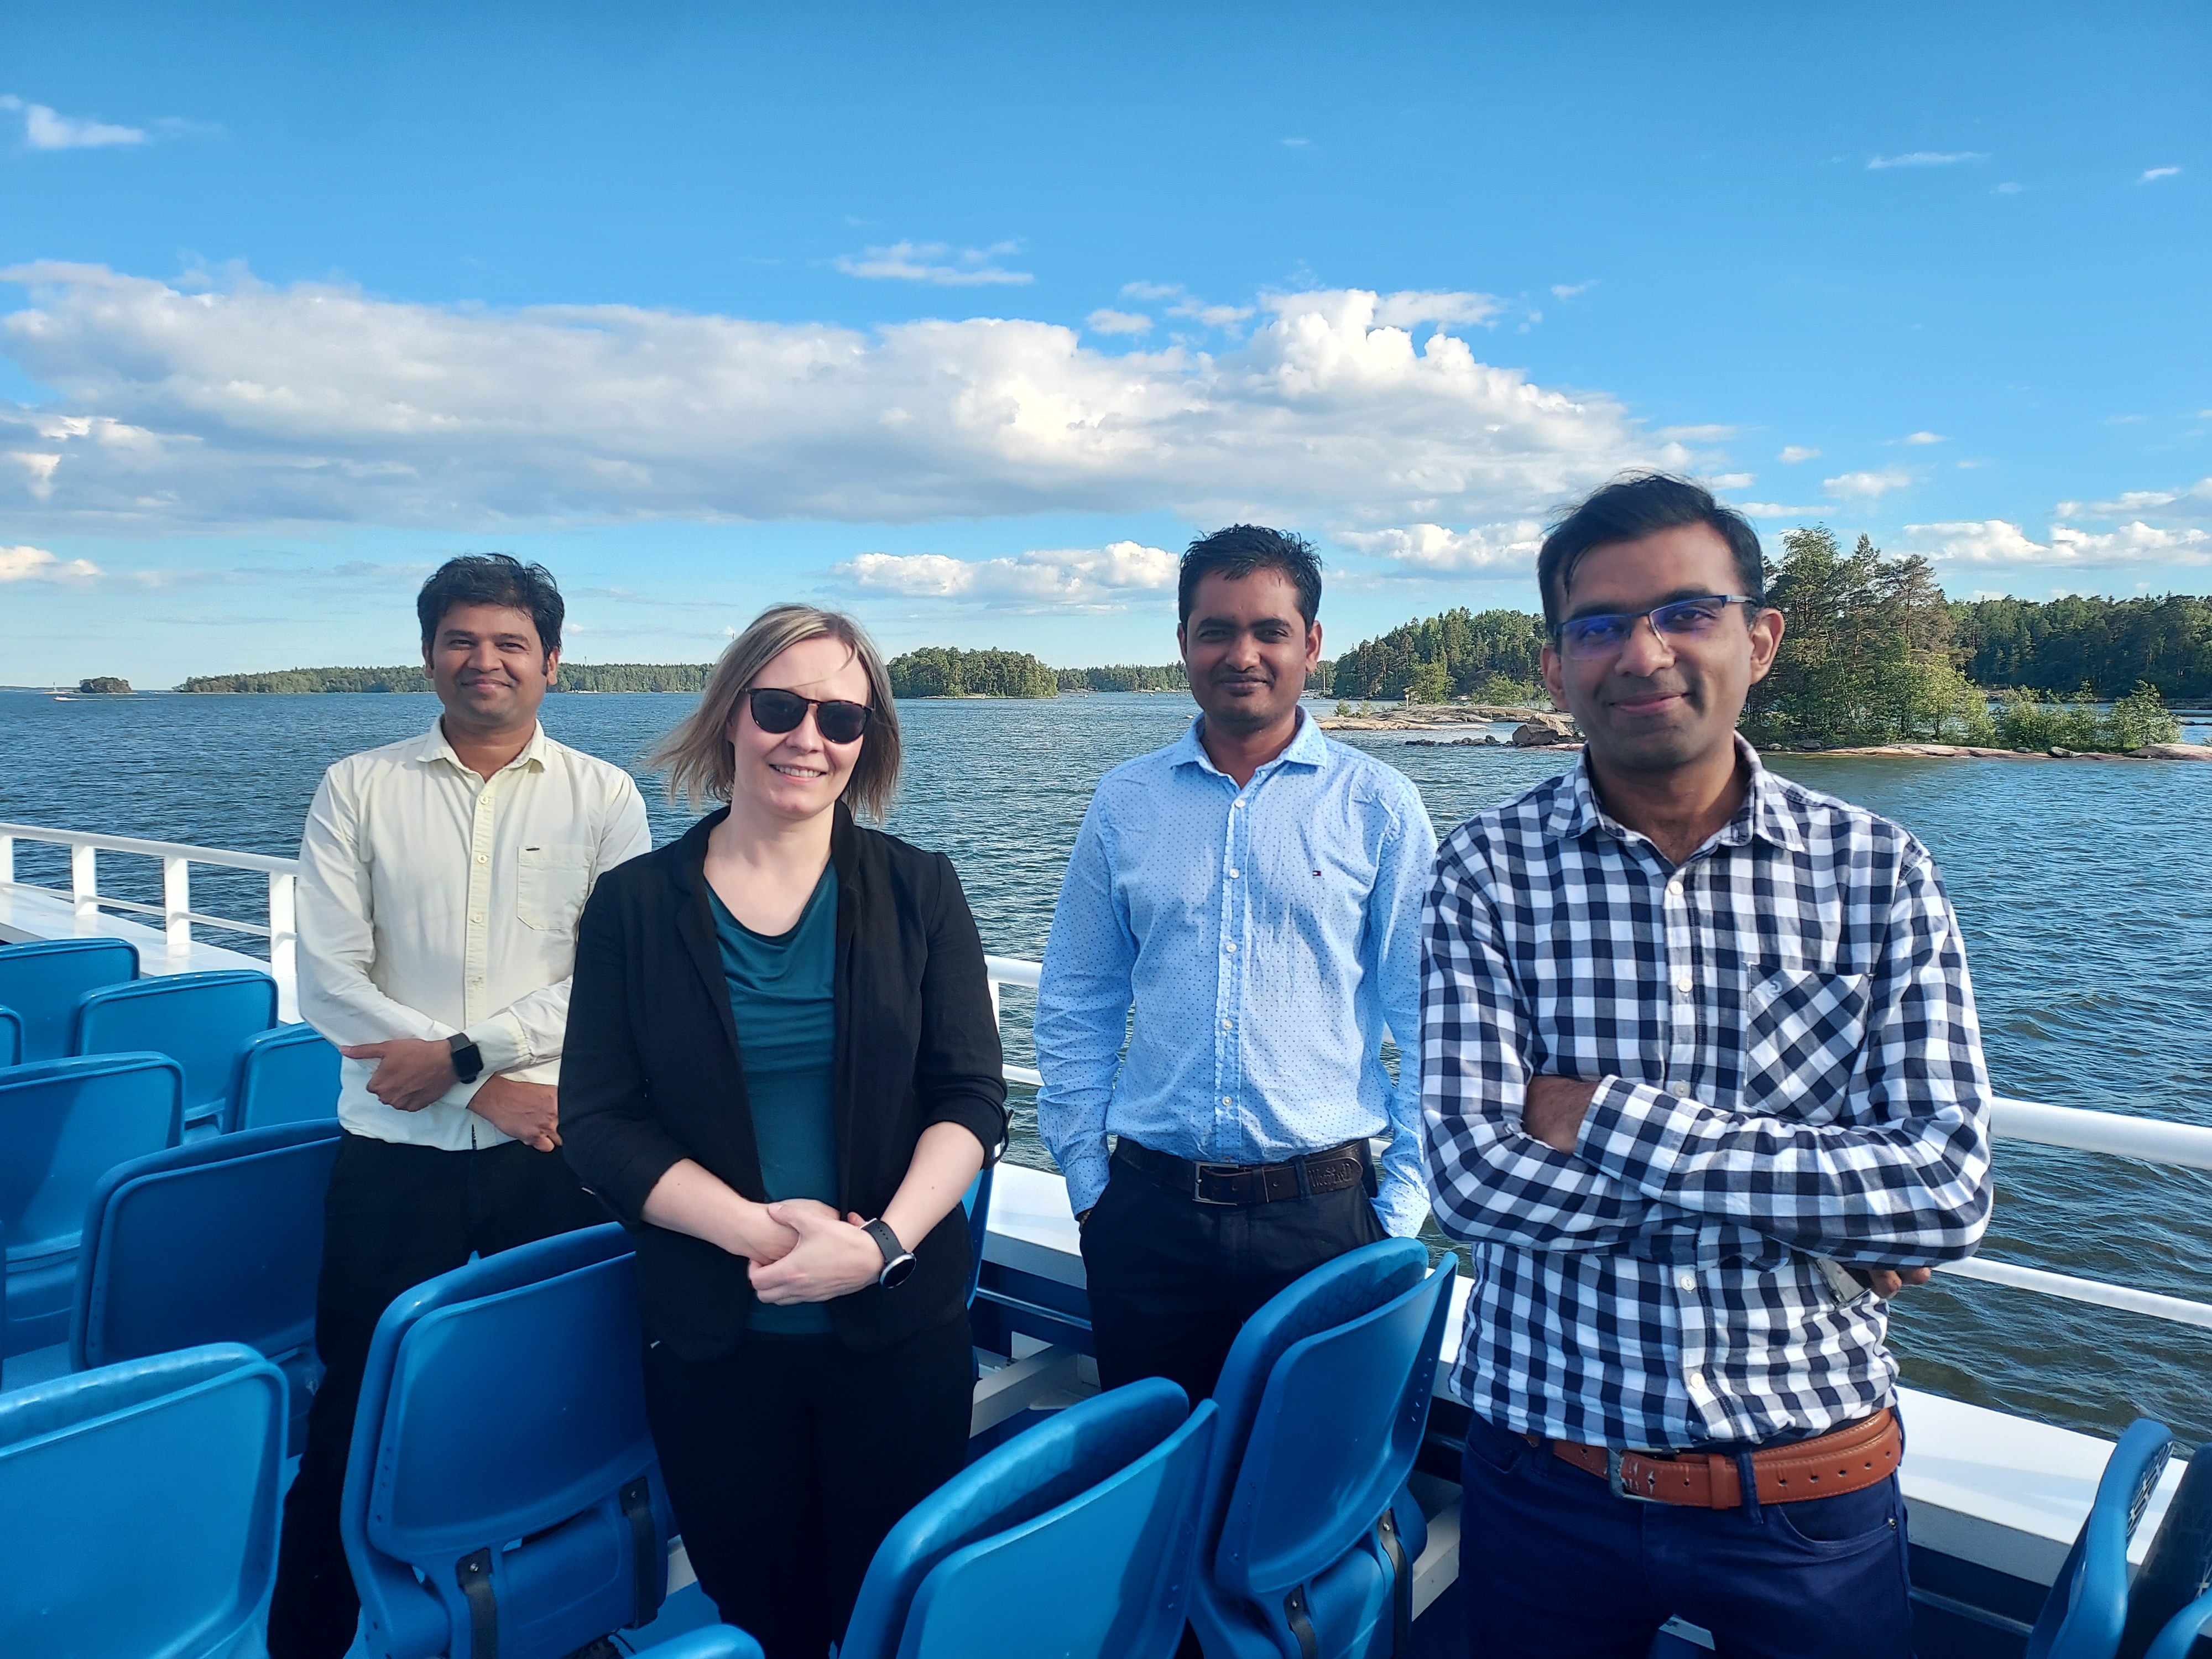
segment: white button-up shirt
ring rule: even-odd
[[[343,1060],[338,1116],[346,1130],[375,1139],[463,1151],[511,1139],[468,1108],[477,1087],[493,1073],[556,1085],[579,918],[598,875],[652,846],[645,810],[635,782],[623,769],[550,739],[540,726],[516,759],[487,780],[468,769],[434,724],[428,735],[354,755],[329,768],[313,800],[303,833],[297,899],[299,1001],[302,1017],[334,1043],[355,1045],[399,1038],[442,1038],[464,1030],[482,1053],[483,1073],[416,1113],[388,1109],[368,1091],[373,1063]]]

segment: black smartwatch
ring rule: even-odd
[[[475,1081],[482,1073],[483,1063],[479,1048],[465,1033],[456,1032],[448,1038],[453,1066],[459,1081],[465,1084]]]
[[[915,1256],[905,1248],[892,1228],[880,1218],[866,1223],[866,1230],[881,1251],[884,1263],[877,1283],[886,1289],[896,1289],[910,1278],[917,1265]]]

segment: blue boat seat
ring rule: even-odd
[[[228,1101],[238,1048],[248,1036],[276,1024],[277,991],[274,979],[256,970],[223,970],[152,977],[88,992],[76,1004],[70,1050],[78,1055],[149,1050],[169,1054],[182,1066],[185,1082],[185,1117],[187,1126],[222,1119]]]
[[[2117,1659],[2141,1659],[2155,1653],[2161,1659],[2184,1659],[2190,1655],[2208,1618],[2212,1614],[2212,1443],[2198,1447],[2184,1470],[2176,1491],[2129,1590],[2126,1624],[2117,1650]]]
[[[0,1297],[0,1354],[19,1353],[62,1342],[68,1335],[77,1256],[88,1200],[100,1177],[114,1165],[177,1144],[181,1131],[182,1071],[168,1056],[151,1053],[48,1060],[0,1071],[0,1243],[6,1246],[5,1295]]]
[[[325,1190],[342,1132],[334,1120],[279,1125],[178,1146],[112,1168],[97,1181],[85,1212],[83,1240],[77,1261],[70,1362],[77,1370],[210,1342],[240,1342],[277,1364],[292,1385],[288,1446],[295,1452],[302,1442],[306,1413],[320,1370],[313,1344]]]
[[[373,1340],[356,1422],[341,1510],[341,1535],[362,1605],[366,1651],[382,1659],[495,1653],[499,1659],[557,1659],[617,1629],[650,1621],[666,1592],[666,1547],[673,1525],[645,1414],[632,1249],[621,1225],[612,1224],[553,1237],[477,1261],[404,1293],[385,1310]]]
[[[2129,1547],[2135,1530],[2170,1457],[2174,1442],[2164,1425],[2140,1419],[2120,1437],[2100,1477],[2092,1506],[2051,1589],[2024,1648],[2023,1659],[2113,1659],[2126,1626],[2130,1589]]]
[[[21,1052],[23,1027],[22,1018],[11,1008],[0,1005],[0,1067],[12,1066],[22,1062]]]
[[[1214,1396],[1221,1410],[1200,1531],[1200,1568],[1191,1615],[1210,1659],[1362,1656],[1407,1651],[1412,1617],[1412,1566],[1426,1544],[1426,1522],[1406,1487],[1425,1427],[1451,1286],[1450,1267],[1431,1273],[1426,1250],[1417,1240],[1392,1238],[1346,1253],[1301,1278],[1259,1310],[1233,1343]]]
[[[141,962],[137,949],[126,941],[110,939],[68,939],[31,942],[0,948],[0,1004],[14,1011],[22,1022],[21,1062],[62,1058],[70,1054],[74,1015],[78,1000],[88,991],[138,979]]]
[[[1217,1413],[1211,1401],[1192,1413],[1179,1386],[1154,1377],[1071,1406],[977,1461],[915,1508],[894,1528],[873,1557],[840,1651],[840,1659],[976,1659],[994,1654],[1052,1654],[1071,1659],[1167,1659],[1179,1643],[1193,1578],[1198,1508]]]
[[[222,1127],[225,1133],[295,1121],[335,1119],[340,1085],[340,1057],[335,1047],[307,1024],[294,1024],[258,1031],[246,1038],[237,1050]]]
[[[256,1640],[252,1627],[274,1576],[286,1386],[274,1368],[246,1347],[219,1344],[77,1373],[0,1396],[0,1653],[32,1659],[64,1655],[162,1656],[162,1659],[216,1659]]]

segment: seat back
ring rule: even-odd
[[[893,1529],[872,1559],[840,1652],[841,1659],[965,1659],[992,1653],[1051,1653],[1073,1659],[1163,1659],[1175,1651],[1185,1619],[1196,1540],[1197,1508],[1217,1413],[1210,1401],[1191,1413],[1180,1387],[1157,1377],[1108,1392],[1065,1409],[982,1457],[915,1508]]]
[[[2212,1584],[2212,1443],[2199,1446],[2188,1461],[2174,1493],[2129,1590],[2126,1623],[2115,1659],[2142,1659]],[[2191,1642],[2176,1638],[2180,1653],[2187,1654]],[[2196,1625],[2186,1625],[2192,1641]]]
[[[227,1103],[238,1048],[249,1036],[276,1024],[277,988],[270,975],[253,970],[223,970],[149,978],[88,992],[78,1002],[72,1033],[72,1051],[78,1054],[149,1050],[169,1054],[182,1066],[185,1081],[185,1115],[187,1125],[220,1118]]]
[[[0,1006],[0,1067],[12,1066],[21,1063],[23,1025],[21,1017],[11,1008]]]
[[[0,1240],[6,1246],[5,1317],[0,1320],[0,1353],[23,1352],[64,1340],[68,1334],[76,1255],[88,1197],[101,1176],[116,1164],[175,1145],[181,1132],[182,1073],[174,1060],[159,1054],[125,1054],[33,1063],[0,1073]]]
[[[64,1057],[71,1053],[72,1024],[77,1002],[88,991],[137,979],[141,965],[137,948],[125,940],[106,939],[68,939],[32,942],[0,948],[0,1004],[15,1012],[23,1024],[20,1061],[27,1062]]]
[[[1299,1652],[1304,1625],[1322,1655],[1364,1654],[1382,1625],[1410,1620],[1410,1558],[1420,1550],[1418,1511],[1392,1507],[1412,1470],[1425,1426],[1452,1280],[1449,1268],[1430,1273],[1425,1249],[1414,1239],[1390,1239],[1350,1252],[1308,1273],[1261,1309],[1238,1334],[1215,1393],[1223,1413],[1208,1477],[1194,1620],[1212,1651]]]
[[[296,1121],[335,1119],[340,1085],[340,1058],[335,1047],[307,1024],[295,1024],[258,1031],[246,1038],[237,1050],[222,1128],[226,1133]]]
[[[285,1384],[275,1370],[246,1348],[221,1344],[126,1363],[0,1395],[0,1653],[25,1656],[76,1654],[159,1655],[164,1659],[198,1659],[229,1651],[252,1623],[274,1577]]]
[[[2140,1419],[2120,1437],[2100,1478],[2092,1507],[2045,1601],[2026,1646],[2023,1659],[2112,1659],[2126,1627],[2130,1575],[2127,1556],[2130,1540],[2172,1450],[2172,1435],[2163,1425]]]
[[[653,1646],[650,1650],[656,1659],[763,1659],[762,1649],[755,1639],[743,1631],[726,1625],[717,1625],[689,1632]]]
[[[362,1604],[368,1650],[386,1659],[418,1659],[450,1651],[502,1659],[556,1659],[620,1627],[650,1620],[665,1593],[665,1551],[672,1524],[645,1416],[632,1249],[623,1229],[613,1224],[555,1237],[483,1259],[414,1288],[388,1306],[375,1331],[361,1395],[341,1513],[341,1533]]]
[[[318,1366],[312,1351],[325,1188],[342,1132],[334,1121],[283,1125],[188,1143],[112,1168],[97,1181],[85,1213],[70,1338],[71,1367],[82,1369],[210,1342],[243,1343],[280,1366],[292,1386],[289,1444],[299,1444]]]
[[[986,1164],[963,1195],[962,1201],[968,1218],[971,1257],[965,1291],[965,1301],[972,1305],[978,1285],[988,1225],[990,1198],[995,1166]]]

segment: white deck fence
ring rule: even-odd
[[[168,956],[181,963],[191,956],[196,926],[267,939],[270,969],[289,994],[296,964],[294,905],[296,860],[196,846],[0,822],[0,896],[46,901],[51,916],[88,933],[106,911],[157,919]],[[1999,1138],[2168,1165],[2212,1170],[2212,1127],[1998,1097],[1995,1103],[1992,1131]],[[2212,1330],[2212,1304],[1976,1256],[1940,1270],[1963,1278]],[[191,905],[191,868],[195,865],[261,872],[267,877],[266,921],[258,923],[195,912]],[[161,866],[163,902],[156,906],[101,894],[97,859],[102,852],[157,860]],[[67,890],[15,881],[15,846],[18,841],[67,848],[71,882]],[[987,957],[995,1014],[1003,985],[1036,989],[1041,964],[1023,958]],[[1042,1080],[1035,1069],[1009,1064],[1004,1071],[1009,1083],[1035,1086]]]

